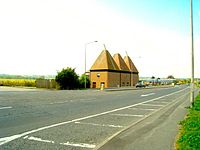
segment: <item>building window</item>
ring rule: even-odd
[[[129,82],[127,82],[127,86],[129,86]]]

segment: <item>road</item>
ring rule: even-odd
[[[75,149],[79,150],[97,149],[101,145],[123,130],[148,118],[178,100],[182,96],[189,93],[188,87],[184,86],[177,86],[177,87],[146,89],[123,91],[119,91],[109,92],[93,90],[61,91],[29,89],[12,89],[0,87],[0,149],[6,149],[10,150],[18,149],[22,150],[29,149],[46,149],[50,150],[61,149]]]

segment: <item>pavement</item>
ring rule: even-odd
[[[138,123],[131,126],[103,143],[103,144],[96,148],[96,149],[101,150],[162,150],[174,150],[175,148],[175,143],[177,139],[176,138],[179,130],[179,126],[178,125],[181,120],[183,120],[188,111],[188,109],[187,109],[190,104],[189,99],[189,94],[185,94],[176,101],[163,109],[160,110],[160,113],[156,113],[139,122]],[[199,91],[196,91],[196,96],[198,92]]]

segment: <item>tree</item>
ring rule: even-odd
[[[69,67],[68,66],[65,70],[64,67],[60,73],[59,71],[55,79],[58,84],[59,84],[60,88],[60,89],[64,90],[62,89],[77,89],[79,86],[79,76],[76,74],[75,69],[73,69]]]
[[[159,76],[156,80],[157,84],[160,84],[161,82]]]
[[[79,79],[80,84],[80,88],[84,88],[85,86],[85,77],[86,79],[86,87],[89,88],[90,86],[90,81],[88,77],[89,76],[87,76],[84,74],[83,73]]]
[[[154,81],[155,77],[153,76],[151,77],[152,81],[152,85],[156,84],[155,83]]]
[[[166,78],[169,79],[175,79],[173,75],[170,75]]]

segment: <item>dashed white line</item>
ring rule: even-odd
[[[23,139],[27,139],[28,137],[29,136],[25,136],[24,138],[23,136]]]
[[[141,95],[141,97],[145,97],[150,96],[156,94],[154,93],[151,93],[147,94]]]
[[[69,141],[65,143],[59,143],[57,144],[63,145],[75,147],[90,148],[94,148],[97,146],[93,144],[81,143],[77,143],[69,142]],[[25,136],[24,139],[26,139],[39,142],[50,143],[54,144],[57,142],[50,140],[45,140],[37,137],[29,136],[31,137]]]
[[[13,107],[9,106],[6,106],[8,107],[0,107],[0,110],[5,109],[11,109]]]
[[[83,99],[79,99],[79,101],[87,101],[96,100],[98,98],[89,98],[85,99],[86,98]]]
[[[97,146],[93,144],[81,143],[77,143],[67,142],[65,143],[59,143],[62,145],[72,146],[76,147],[89,148],[94,148]]]
[[[143,117],[145,115],[141,115],[127,114],[111,114],[109,115],[116,116],[129,117]]]
[[[56,143],[54,141],[46,140],[41,139],[41,138],[31,136],[27,138],[29,140],[42,142],[49,143],[54,143],[52,144]]]
[[[89,125],[98,126],[106,127],[119,128],[124,128],[124,126],[117,125],[103,124],[89,123],[79,122],[75,122],[75,124]]]
[[[55,102],[49,103],[50,105],[55,104],[61,104],[71,102],[69,101],[62,101],[58,102]]]
[[[41,131],[47,129],[63,125],[79,121],[100,116],[111,113],[121,110],[122,110],[136,106],[147,103],[148,102],[156,101],[157,100],[165,97],[170,96],[183,91],[187,89],[188,88],[186,88],[166,95],[165,95],[152,99],[150,99],[150,100],[135,104],[126,106],[124,107],[119,108],[108,111],[107,111],[100,113],[87,116],[80,118],[75,119],[68,121],[66,121],[50,125],[39,128],[25,132],[20,134],[14,135],[7,137],[0,138],[0,145],[1,145],[5,144],[14,140],[30,134]]]
[[[72,101],[76,102],[76,100],[66,100],[68,101],[63,101],[53,102],[49,103],[50,105],[57,104],[61,104],[70,102],[74,102]],[[98,98],[92,98],[90,99],[79,99],[78,102],[84,102],[93,101],[97,99]]]

